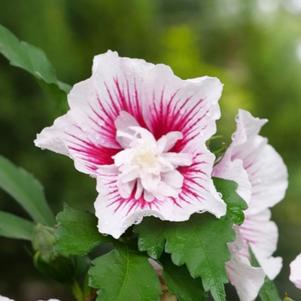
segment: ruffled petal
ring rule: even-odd
[[[248,205],[251,199],[252,189],[248,174],[243,165],[243,161],[239,159],[233,161],[227,152],[219,163],[214,166],[213,171],[213,176],[224,179],[235,181],[238,185],[236,192],[244,199]]]
[[[272,254],[276,251],[277,247],[278,237],[278,230],[276,225],[274,222],[270,221],[271,213],[269,209],[268,209],[255,215],[251,215],[246,212],[246,217],[244,222],[239,228],[239,232],[243,239],[247,241],[260,265],[263,269],[265,273],[270,279],[274,279],[279,273],[282,267],[282,258],[278,257],[272,257]]]
[[[289,279],[297,288],[301,289],[301,254],[299,254],[290,264],[290,274]]]
[[[177,142],[172,150],[178,152],[183,150],[188,151],[194,150],[203,143],[216,132],[216,121],[220,116],[220,111],[218,103],[222,90],[222,84],[217,78],[203,77],[192,80],[182,80],[174,75],[172,71],[168,66],[162,65],[157,65],[148,72],[144,87],[147,99],[144,109],[144,118],[150,130],[157,139],[166,134],[174,131],[183,133],[183,139]]]
[[[251,182],[252,188],[252,204],[249,209],[250,213],[255,214],[267,208],[271,208],[283,199],[288,185],[288,179],[287,169],[282,159],[272,146],[266,144],[265,146],[257,157],[253,162],[253,164],[248,165],[246,168]]]
[[[200,153],[194,158],[191,166],[183,167],[179,167],[179,172],[184,176],[182,189],[177,197],[165,197],[162,199],[153,198],[149,200],[147,195],[138,193],[139,198],[135,197],[138,187],[132,191],[132,194],[126,198],[122,197],[118,188],[118,169],[112,165],[100,167],[98,171],[97,184],[99,195],[95,203],[96,216],[98,217],[98,228],[101,233],[109,234],[118,239],[132,224],[140,223],[144,216],[155,216],[162,220],[175,221],[183,221],[188,220],[192,213],[207,211],[219,217],[225,214],[226,208],[225,204],[221,199],[215,189],[210,175],[211,171],[211,161],[215,158],[209,153]]]
[[[287,169],[282,159],[276,151],[267,143],[267,139],[260,136],[258,134],[262,126],[266,123],[267,119],[261,119],[253,117],[249,112],[240,110],[237,119],[237,129],[233,136],[233,140],[227,151],[225,156],[221,163],[225,173],[229,176],[229,171],[231,163],[241,159],[244,168],[248,176],[249,181],[251,184],[251,195],[249,207],[250,213],[256,214],[256,213],[273,206],[283,199],[288,183],[287,176]],[[231,177],[240,185],[239,189],[246,191],[245,187],[245,176],[240,179],[235,179],[235,174]]]
[[[240,257],[233,254],[231,259],[226,265],[227,272],[230,283],[234,286],[241,301],[254,301],[258,295],[261,288],[264,282],[265,275],[264,271],[260,268],[251,266],[249,260]]]
[[[235,227],[236,237],[235,241],[229,244],[229,248],[231,255],[231,259],[226,264],[226,269],[230,283],[235,287],[239,297],[241,301],[254,301],[256,298],[264,282],[265,277],[265,273],[261,267],[253,267],[250,262],[249,246],[248,245],[241,235],[237,227]]]
[[[53,125],[44,129],[39,135],[38,133],[36,140],[34,141],[35,145],[43,149],[48,149],[68,156],[74,160],[75,167],[82,172],[95,176],[97,169],[100,165],[113,163],[112,156],[116,154],[118,150],[102,146],[100,139],[96,136],[91,135],[82,128],[77,125],[77,121],[72,116],[70,110],[67,114],[56,119]]]

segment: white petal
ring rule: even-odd
[[[257,136],[259,132],[262,127],[268,120],[266,119],[262,119],[254,117],[247,111],[240,109],[236,118],[237,124],[237,129],[232,138],[234,144],[237,145],[243,144],[247,142]]]
[[[254,301],[258,294],[260,289],[264,282],[265,274],[262,268],[258,267],[253,267],[250,262],[249,246],[248,245],[241,235],[239,231],[239,227],[235,225],[234,229],[236,233],[236,237],[235,241],[228,244],[229,249],[231,254],[231,260],[226,263],[226,268],[228,276],[230,282],[236,289],[241,301]]]
[[[43,149],[48,149],[52,151],[66,155],[73,159],[76,169],[82,172],[95,176],[98,165],[107,164],[112,162],[112,156],[117,151],[101,146],[96,134],[92,136],[77,125],[77,121],[73,118],[70,110],[68,113],[56,119],[53,125],[44,129],[39,135],[38,133],[36,140],[34,141],[35,145]]]
[[[282,159],[278,153],[270,145],[266,145],[262,151],[258,156],[253,164],[248,167],[247,171],[250,175],[249,177],[252,184],[252,205],[250,205],[250,212],[254,213],[259,212],[267,208],[272,207],[283,199],[288,185],[288,176],[287,169]]]
[[[266,274],[270,279],[274,279],[278,274],[282,267],[282,259],[279,257],[274,258],[272,255],[277,249],[278,234],[278,230],[276,224],[270,220],[271,215],[270,210],[266,209],[266,210],[255,215],[251,215],[246,212],[246,217],[244,223],[239,227],[239,231],[242,237],[247,240],[252,250],[260,265],[263,269]]]
[[[151,192],[148,192],[145,188],[143,195],[144,200],[148,203],[150,203],[154,201],[155,197],[153,192],[149,193]]]
[[[0,301],[15,301],[12,299],[10,299],[6,297],[0,295]]]
[[[290,274],[289,279],[297,288],[301,289],[301,254],[299,254],[290,264]]]
[[[55,152],[60,154],[69,155],[69,152],[65,142],[65,138],[64,129],[72,127],[73,121],[69,113],[65,115],[60,117],[55,120],[53,126],[44,128],[42,132],[38,134],[36,139],[34,141],[34,145],[42,149],[48,149]]]
[[[158,190],[154,191],[154,195],[158,198],[162,198],[162,195],[164,198],[164,196],[168,197],[172,197],[176,198],[179,194],[179,189],[174,188],[174,187],[169,185],[164,182],[161,181],[157,187],[157,189]]]
[[[176,167],[179,166],[188,166],[192,164],[192,155],[188,153],[174,153],[170,152],[162,155],[162,159],[163,158]]]
[[[113,155],[114,163],[118,167],[129,162],[132,160],[133,154],[131,149],[127,149],[117,153],[114,157]]]
[[[118,181],[117,187],[118,187],[119,192],[121,196],[121,197],[126,198],[130,197],[130,196],[132,193],[133,189],[135,185],[135,181],[127,182],[123,183],[125,182]]]
[[[231,157],[231,161],[240,160],[243,162],[243,166],[247,173],[252,189],[251,198],[249,206],[249,210],[254,214],[272,206],[279,202],[284,196],[288,184],[287,177],[287,170],[283,161],[279,155],[271,146],[267,144],[267,139],[260,136],[258,134],[262,126],[266,123],[265,119],[254,118],[250,113],[240,110],[237,119],[237,129],[233,136],[233,140],[232,143],[227,151],[227,158]]]
[[[115,121],[115,125],[117,130],[117,140],[119,143],[123,148],[127,148],[132,141],[134,132],[130,127],[139,126],[138,122],[136,120],[133,116],[128,113],[124,111],[121,111],[119,115]],[[125,132],[128,136],[129,137],[124,136]]]
[[[160,182],[160,176],[155,175],[151,174],[146,174],[139,179],[141,179],[141,183],[144,188],[145,189],[150,192],[155,192],[157,189]]]
[[[183,135],[183,139],[177,143],[177,148],[182,150],[187,149],[196,151],[199,145],[204,144],[206,140],[214,134],[216,130],[216,121],[220,116],[220,112],[218,103],[222,90],[222,85],[217,78],[206,77],[197,78],[193,80],[182,80],[173,74],[172,70],[168,66],[162,65],[155,65],[154,68],[149,70],[145,82],[144,89],[147,99],[144,109],[144,117],[150,129],[160,137],[165,134],[172,131],[180,131]]]
[[[183,184],[184,179],[181,173],[176,170],[173,170],[173,171],[162,174],[162,181],[163,181],[170,186],[176,188],[180,188],[184,185]]]
[[[183,136],[181,132],[170,132],[167,134],[162,136],[158,141],[158,146],[161,152],[166,152],[168,151],[175,145],[178,140],[183,138]]]
[[[231,284],[235,287],[239,297],[241,301],[254,301],[258,295],[261,288],[264,282],[265,274],[261,268],[251,266],[249,261],[233,254],[231,259],[226,265],[227,273]]]
[[[86,135],[92,137],[97,135],[98,139],[98,143],[105,147],[118,149],[121,147],[115,139],[116,133],[114,122],[120,111],[117,112],[110,110],[111,103],[106,102],[107,98],[101,98],[97,91],[96,87],[97,85],[93,77],[90,78],[76,84],[75,84],[68,95],[68,101],[70,109],[69,113],[76,122],[76,125],[83,130]]]
[[[229,155],[226,153],[223,158],[218,164],[214,166],[213,172],[213,176],[229,180],[235,181],[238,185],[237,189],[237,193],[245,200],[248,205],[251,198],[251,194],[252,190],[247,171],[245,169],[243,166],[243,161],[239,159],[232,161]]]
[[[141,183],[140,179],[138,179],[137,182],[136,186],[137,184],[135,195],[135,199],[139,199],[141,196],[143,192],[143,187]]]
[[[133,166],[132,168],[128,168],[124,171],[120,173],[119,178],[120,182],[125,183],[135,180],[139,175],[139,170],[137,166]]]

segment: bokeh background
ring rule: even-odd
[[[301,294],[288,281],[288,264],[301,250],[301,0],[100,0],[0,0],[0,23],[12,30],[18,37],[44,49],[56,68],[60,79],[72,84],[90,76],[92,57],[109,49],[116,50],[123,56],[143,58],[150,61],[169,64],[180,77],[187,78],[203,75],[218,76],[224,84],[224,92],[221,101],[223,115],[218,127],[227,144],[234,128],[234,117],[239,107],[250,110],[253,114],[270,120],[263,132],[283,157],[288,166],[290,178],[290,184],[285,201],[273,208],[273,218],[279,224],[280,239],[277,254],[284,258],[284,268],[276,281],[283,296],[285,292],[297,300],[301,300]],[[94,180],[74,170],[72,162],[66,158],[34,147],[33,142],[36,134],[64,110],[65,100],[57,89],[47,87],[22,70],[11,67],[4,58],[0,56],[0,153],[33,173],[45,186],[46,195],[54,211],[60,210],[64,201],[76,207],[89,208],[96,196]],[[0,293],[24,301],[50,297],[60,297],[66,301],[73,300],[64,287],[40,275],[32,266],[29,247],[21,242],[0,238]],[[0,191],[0,209],[26,216],[11,198]],[[234,294],[229,300],[237,300]]]

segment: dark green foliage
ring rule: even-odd
[[[136,301],[159,301],[161,292],[159,280],[149,262],[147,257],[143,255],[131,250],[126,246],[119,246],[113,250],[113,251],[94,260],[93,265],[89,273],[90,277],[90,285],[99,290],[99,296],[97,300],[106,301],[123,301],[127,300]]]
[[[29,72],[34,76],[39,79],[43,80],[47,83],[56,85],[65,92],[67,92],[70,90],[70,86],[64,83],[59,81],[56,77],[55,71],[43,51],[38,48],[31,45],[24,41],[20,41],[6,28],[0,25],[0,52],[10,61],[11,65],[21,68]]]
[[[163,266],[163,278],[167,285],[168,289],[172,294],[176,296],[178,301],[205,301],[206,297],[202,288],[201,279],[197,278],[198,279],[193,279],[187,270],[185,266],[178,267],[171,262],[169,258],[165,257],[161,262]]]
[[[1,211],[0,212],[0,236],[17,239],[22,239],[31,241],[33,237],[34,228],[34,224],[33,223],[22,218],[16,216],[12,214]]]
[[[264,284],[259,293],[260,300],[263,301],[281,301],[277,288],[274,283],[274,282],[266,278]]]
[[[229,218],[217,219],[212,216],[203,214],[201,215],[196,214],[190,218],[187,222],[178,223],[162,222],[156,219],[147,219],[139,225],[135,227],[135,232],[139,235],[138,244],[141,251],[147,251],[150,256],[154,255],[158,258],[163,251],[162,246],[165,246],[165,251],[170,254],[174,264],[179,265],[186,265],[192,277],[201,277],[205,291],[210,291],[215,301],[227,300],[225,298],[224,283],[228,282],[225,270],[225,262],[229,260],[230,256],[227,243],[234,240],[235,236],[232,227],[232,223]]]
[[[46,201],[43,189],[41,185],[33,176],[23,169],[16,166],[4,157],[0,156],[0,187],[14,198],[27,212],[36,222],[41,223],[47,225],[54,225],[54,217]]]
[[[104,242],[108,242],[111,240],[103,236],[98,232],[97,227],[97,219],[93,214],[79,210],[73,209],[67,206],[65,206],[64,210],[58,214],[57,218],[58,226],[56,230],[56,250],[60,253],[67,256],[72,255],[84,255],[88,253],[95,247],[100,244]]]

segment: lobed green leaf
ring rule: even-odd
[[[223,197],[223,200],[226,202],[227,206],[227,215],[232,219],[235,224],[242,224],[244,220],[244,212],[242,212],[248,208],[247,203],[237,194],[236,190],[238,186],[236,182],[219,178],[213,178],[215,187],[216,187],[217,191],[221,193]]]
[[[167,285],[169,290],[172,294],[176,296],[178,301],[205,301],[205,294],[202,287],[201,283],[201,279],[193,279],[187,270],[184,266],[179,267],[174,265],[170,260],[165,258],[163,261],[161,260],[163,267],[163,278]]]
[[[172,225],[172,223],[168,222],[160,221],[156,219],[152,218],[145,218],[142,223],[134,227],[134,231],[138,236],[138,247],[140,251],[146,251],[150,257],[155,259],[159,259],[163,252],[165,248],[166,239],[167,233]]]
[[[44,81],[48,84],[53,84],[59,87],[63,91],[67,93],[70,90],[70,86],[58,80],[54,69],[47,57],[42,50],[23,41],[21,41],[12,33],[8,29],[1,25],[0,26],[0,52],[4,56],[10,61],[11,65],[18,67],[25,70],[33,75],[37,78]]]
[[[45,197],[42,185],[29,173],[23,169],[16,166],[4,157],[0,156],[0,187],[14,198],[27,212],[33,219],[35,221],[42,224],[51,226],[55,224],[55,220],[53,214],[48,205]]]
[[[158,278],[154,270],[149,263],[147,257],[141,254],[131,250],[126,246],[122,246],[120,245],[109,253],[95,259],[93,263],[94,266],[89,270],[90,279],[89,283],[91,287],[98,289],[98,300],[105,301],[123,301],[127,300],[136,301],[159,301],[161,292],[160,283]]]
[[[228,282],[224,264],[230,259],[230,254],[226,243],[233,241],[235,237],[232,221],[228,218],[217,219],[212,216],[204,214],[201,215],[197,214],[190,218],[188,222],[176,223],[164,222],[154,219],[146,219],[139,225],[135,226],[135,231],[138,235],[138,246],[141,251],[145,251],[151,256],[155,255],[154,258],[159,258],[165,248],[166,253],[170,253],[173,263],[177,265],[186,265],[191,276],[195,278],[201,277],[205,291],[210,291],[215,301],[225,301],[224,283]]]
[[[79,210],[73,209],[68,206],[65,206],[64,210],[57,215],[58,226],[56,230],[56,250],[61,254],[66,256],[75,255],[84,255],[90,252],[93,248],[102,243],[109,241],[109,237],[105,237],[100,234],[97,229],[97,219],[93,214]]]

